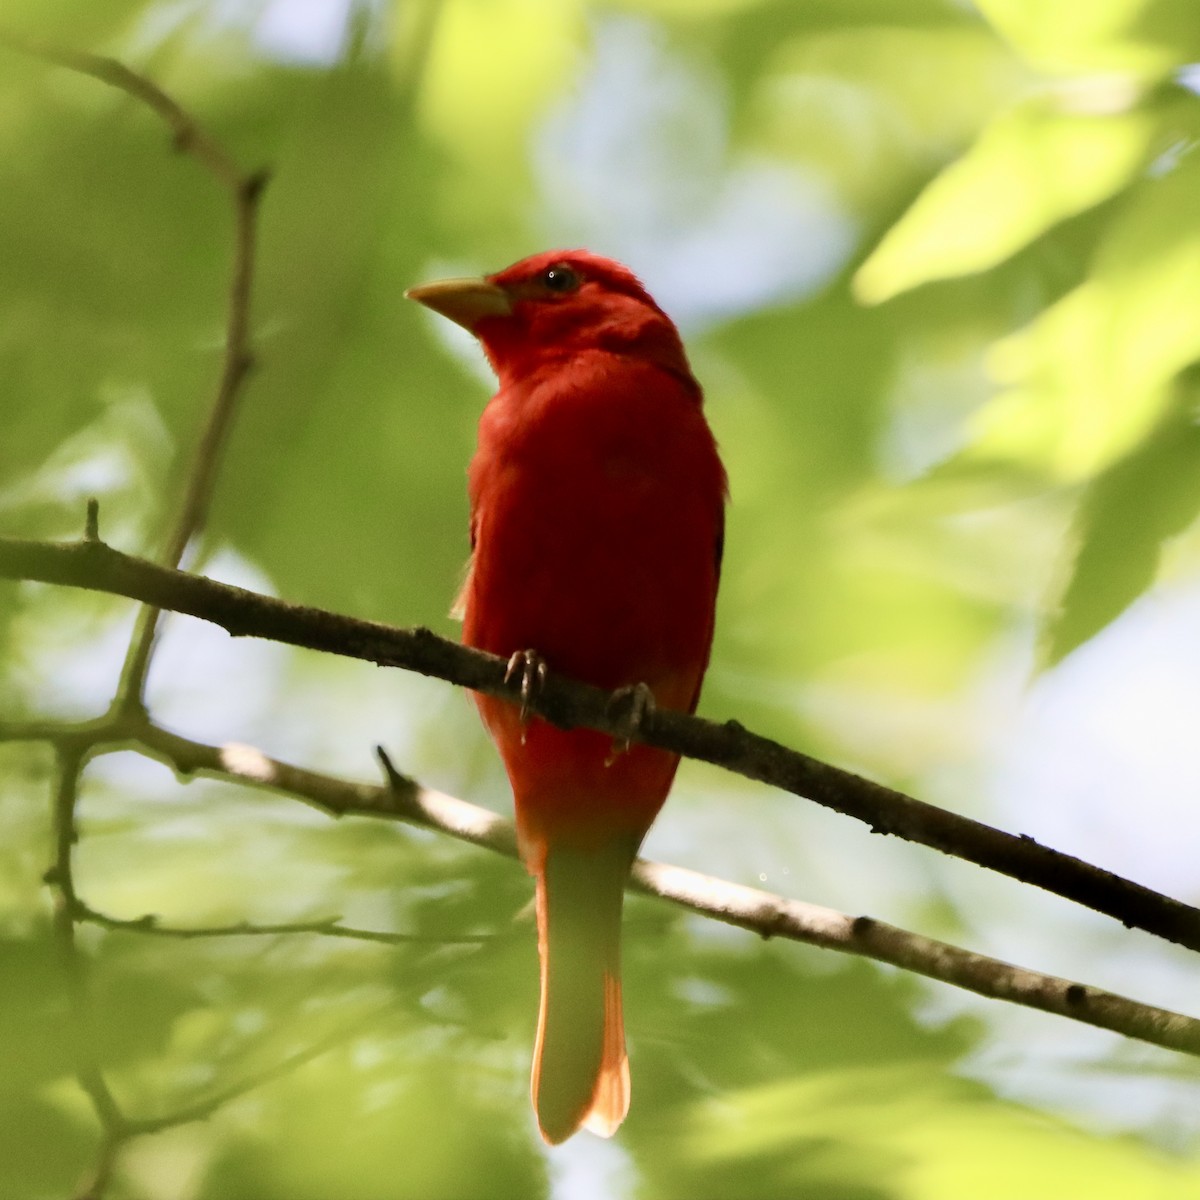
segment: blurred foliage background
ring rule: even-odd
[[[3,22],[28,36],[122,57],[173,93],[249,167],[269,166],[254,327],[258,355],[196,564],[217,577],[365,617],[455,631],[445,614],[466,552],[464,471],[489,378],[470,341],[401,299],[404,286],[449,272],[494,269],[550,245],[584,245],[630,262],[684,329],[733,482],[718,643],[702,708],[1198,903],[1195,720],[1200,707],[1200,441],[1194,364],[1200,349],[1200,8],[1188,0],[153,0],[6,0]],[[1166,1052],[794,945],[764,943],[636,898],[629,903],[627,997],[635,1105],[618,1139],[542,1148],[525,1101],[537,979],[527,880],[515,865],[434,836],[363,819],[333,823],[297,803],[207,781],[181,785],[162,767],[123,752],[87,769],[76,858],[81,896],[106,913],[185,926],[330,918],[424,938],[396,948],[311,936],[183,941],[89,928],[99,1059],[134,1116],[166,1114],[298,1056],[302,1061],[195,1122],[131,1144],[108,1190],[116,1200],[391,1200],[404,1197],[816,1197],[847,1200],[1200,1196],[1200,1069]],[[231,234],[225,198],[140,104],[93,81],[0,49],[0,533],[76,537],[86,496],[99,496],[104,538],[129,551],[157,550],[219,366]],[[696,764],[686,764],[647,853],[819,903],[877,916],[1036,968],[1196,1013],[1195,961],[1145,935]],[[444,685],[223,635],[172,617],[150,674],[149,707],[162,722],[199,739],[246,742],[308,766],[370,780],[377,741],[421,782],[504,811],[506,782],[465,698]],[[71,1074],[43,873],[51,860],[49,748],[0,742],[0,1194],[20,1200],[66,1196],[96,1155],[96,1123]],[[0,720],[100,713],[111,696],[134,613],[126,601],[33,585],[0,584]]]

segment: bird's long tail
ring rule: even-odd
[[[558,1144],[582,1126],[606,1138],[614,1133],[627,1114],[630,1097],[630,1081],[623,1026],[620,968],[620,933],[623,893],[634,851],[625,841],[592,850],[561,846],[548,847],[535,879],[542,989],[532,1077],[532,1097],[541,1132],[547,1143]]]

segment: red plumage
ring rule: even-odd
[[[477,334],[501,384],[480,420],[478,447],[470,468],[472,563],[460,600],[466,643],[505,656],[535,650],[551,670],[610,689],[645,683],[660,707],[693,710],[709,658],[722,543],[725,476],[678,333],[633,275],[615,262],[580,250],[536,255],[485,279],[429,285],[409,293]],[[678,763],[673,754],[637,744],[614,758],[611,738],[588,730],[562,731],[534,717],[524,728],[515,705],[482,694],[476,700],[512,782],[522,857],[537,883],[542,992],[533,1076],[534,1103],[543,1137],[558,1143],[584,1124],[606,1135],[616,1130],[628,1108],[629,1082],[621,1013],[619,946],[622,895],[632,858],[668,793]]]

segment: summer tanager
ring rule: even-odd
[[[693,711],[709,657],[721,559],[726,478],[677,329],[626,267],[583,250],[542,253],[485,278],[448,280],[411,289],[407,295],[466,328],[479,339],[499,379],[499,389],[483,412],[469,475],[472,560],[458,605],[467,644],[508,658],[534,686],[545,668],[667,708]],[[623,891],[637,849],[668,794],[678,763],[677,755],[636,743],[622,752],[607,735],[582,729],[562,730],[502,699],[477,694],[475,701],[507,769],[513,791],[521,856],[536,882],[541,994],[532,1077],[532,1097],[541,1133],[549,1143],[560,1143],[582,1126],[609,1137],[627,1114],[630,1091],[621,1002],[620,931]]]

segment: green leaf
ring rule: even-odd
[[[1200,512],[1200,426],[1186,414],[1171,421],[1135,451],[1095,480],[1085,492],[1076,518],[1073,539],[1076,549],[1060,593],[1042,631],[1041,662],[1051,667],[1114,620],[1155,581],[1164,541],[1184,530]]]
[[[1131,192],[1122,212],[1110,222],[1087,278],[1023,330],[996,344],[989,359],[993,374],[1010,386],[976,415],[970,456],[983,460],[1006,460],[1045,470],[1065,481],[1084,481],[1132,451],[1153,430],[1173,401],[1175,376],[1200,357],[1200,234],[1195,223],[1195,198],[1200,182],[1200,155],[1192,154],[1163,176],[1145,180]]]
[[[1070,96],[1062,94],[1033,97],[995,119],[963,157],[936,178],[885,236],[858,272],[854,284],[859,299],[875,304],[925,282],[983,270],[1000,263],[1060,221],[1097,204],[1126,186],[1145,166],[1159,145],[1167,115],[1156,104],[1107,115],[1072,110]]]
[[[1191,0],[1091,0],[1084,4],[1060,0],[978,0],[978,7],[1005,37],[1040,67],[1054,71],[1135,72],[1143,76],[1162,76],[1174,66],[1200,57],[1200,8]]]

